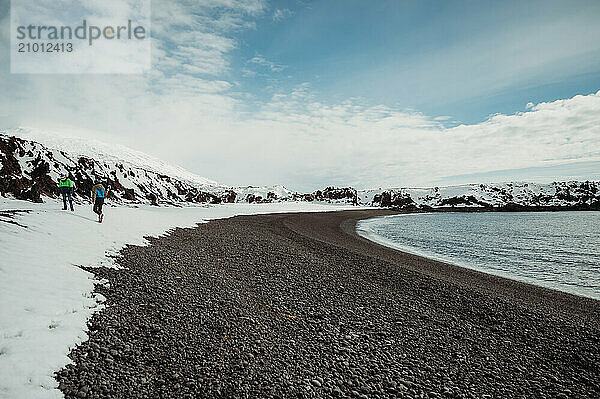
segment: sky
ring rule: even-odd
[[[329,185],[363,188],[434,185],[516,180],[547,181],[571,179],[599,179],[600,157],[600,1],[355,1],[177,0],[152,2],[152,68],[144,74],[10,74],[10,1],[0,0],[0,128],[30,126],[63,135],[88,137],[125,145],[184,167],[200,175],[230,185],[282,185],[306,192]]]

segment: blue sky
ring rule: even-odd
[[[30,126],[61,134],[88,136],[123,144],[185,167],[196,173],[227,184],[283,185],[306,191],[330,184],[363,187],[407,186],[488,181],[525,180],[597,179],[600,161],[600,1],[356,1],[176,0],[152,2],[152,72],[139,75],[11,75],[6,56],[0,60],[0,127]],[[8,0],[0,0],[0,51],[8,54],[11,33]],[[52,0],[35,0],[50,5]],[[127,3],[135,0],[112,0]]]
[[[427,115],[447,115],[462,123],[476,123],[495,113],[512,113],[522,110],[528,102],[542,102],[597,92],[600,80],[600,30],[597,23],[600,12],[600,2],[594,1],[380,1],[370,2],[349,0],[342,3],[338,1],[300,2],[296,1],[274,2],[272,8],[285,11],[281,19],[274,19],[270,12],[258,19],[256,28],[243,33],[234,61],[234,76],[241,81],[242,90],[261,96],[270,95],[270,88],[290,88],[300,83],[310,82],[323,98],[332,101],[358,96],[374,103],[417,109]],[[255,79],[238,75],[254,57],[261,57],[282,69],[272,72],[267,65]]]

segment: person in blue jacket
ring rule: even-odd
[[[104,200],[106,192],[105,188],[98,180],[92,188],[91,197],[93,201],[94,205],[93,210],[98,216],[98,222],[102,224],[103,216],[102,207],[104,203]]]

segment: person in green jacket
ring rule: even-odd
[[[70,205],[70,210],[74,212],[73,204],[72,195],[74,191],[75,185],[65,174],[61,174],[58,182],[60,193],[62,194],[63,204],[63,210],[67,210],[67,197]]]

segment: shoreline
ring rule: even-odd
[[[600,395],[597,372],[600,367],[600,356],[595,348],[599,338],[600,301],[522,283],[397,251],[360,237],[355,230],[356,220],[394,214],[387,210],[354,210],[319,213],[299,213],[241,216],[211,221],[194,228],[179,228],[164,237],[150,239],[149,247],[127,246],[116,261],[121,269],[89,269],[98,278],[107,278],[111,284],[95,287],[106,299],[107,307],[89,320],[90,338],[70,353],[74,362],[56,374],[65,397],[187,397],[202,396],[253,397],[275,395],[281,397],[409,397],[429,395],[480,397],[485,394],[502,397],[541,393],[551,397]]]
[[[503,295],[512,300],[523,300],[533,305],[545,304],[557,309],[561,307],[557,304],[564,305],[571,309],[587,309],[591,312],[600,312],[600,300],[564,291],[506,277],[467,267],[462,266],[416,254],[388,246],[362,236],[357,232],[356,227],[358,221],[368,219],[363,217],[344,221],[340,227],[345,233],[383,248],[390,251],[397,252],[404,262],[408,262],[412,264],[402,264],[401,266],[451,282],[465,285],[482,290],[482,292],[491,292]],[[528,291],[528,298],[519,298],[518,290]],[[400,214],[415,214],[421,212],[395,212],[385,216],[392,216]],[[496,287],[485,287],[486,282]],[[554,301],[556,306],[547,301]],[[600,313],[598,319],[600,323]]]
[[[508,299],[526,303],[530,305],[542,305],[555,310],[566,308],[573,310],[582,310],[586,317],[596,314],[600,324],[600,301],[595,299],[504,277],[464,267],[399,250],[373,241],[359,235],[356,230],[357,221],[374,217],[389,216],[400,214],[413,214],[413,212],[399,212],[392,210],[367,210],[373,216],[366,216],[358,213],[362,211],[342,211],[346,212],[357,212],[356,216],[345,218],[340,223],[339,229],[356,240],[367,245],[362,245],[355,242],[351,244],[351,248],[365,250],[367,246],[372,245],[378,248],[374,252],[383,259],[390,261],[403,268],[420,273],[484,293],[498,295]],[[320,235],[319,230],[311,230],[312,234]],[[327,234],[333,234],[330,228]]]
[[[582,293],[568,285],[554,284],[544,280],[539,280],[531,277],[527,278],[507,271],[499,271],[495,269],[486,268],[485,263],[473,264],[469,260],[461,259],[453,259],[450,254],[442,255],[421,247],[414,247],[397,242],[378,234],[367,226],[370,220],[401,216],[422,215],[433,215],[437,212],[414,212],[408,213],[404,212],[387,216],[364,219],[357,220],[355,229],[358,236],[366,239],[375,243],[398,251],[404,254],[408,254],[447,264],[496,276],[503,278],[537,286],[573,295],[596,300],[600,300],[600,295],[593,292]],[[514,215],[522,212],[510,212]],[[575,212],[586,212],[584,211],[572,211]],[[453,212],[456,213],[464,213],[462,212]]]

